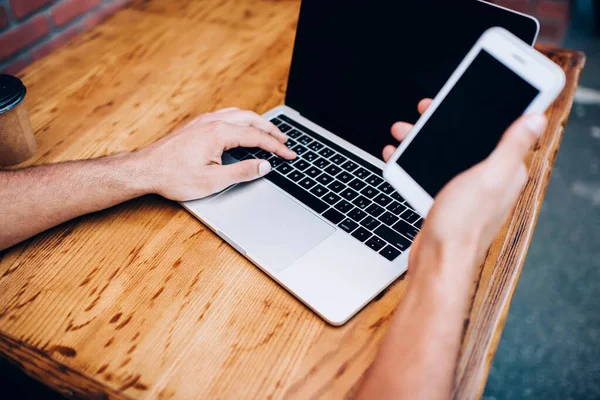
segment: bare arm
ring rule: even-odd
[[[227,166],[220,165],[223,151],[239,146],[259,147],[289,159],[296,155],[283,144],[288,139],[275,126],[254,113],[233,108],[209,114],[204,114],[155,143],[135,153],[124,153],[104,158],[47,165],[12,171],[0,171],[0,250],[5,249],[38,233],[78,216],[106,208],[145,194],[156,193],[173,200],[182,201],[204,197],[221,190],[234,183],[258,178],[269,172],[271,166],[266,161],[254,159]]]
[[[524,159],[530,147],[535,143],[545,127],[544,116],[529,116],[519,120],[507,131],[494,153],[486,160],[455,178],[440,193],[411,249],[407,290],[393,317],[387,334],[359,393],[359,398],[369,399],[376,398],[447,399],[452,396],[455,373],[461,341],[463,322],[476,267],[512,209],[527,179]],[[401,139],[411,126],[399,124],[395,136]],[[384,157],[388,159],[395,149],[385,148]],[[422,103],[419,108],[423,110],[427,107]]]

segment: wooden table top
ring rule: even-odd
[[[148,196],[69,222],[0,253],[0,352],[36,378],[67,395],[97,398],[342,398],[353,393],[374,356],[392,313],[407,286],[402,277],[342,328],[330,327],[179,206],[157,196]],[[139,0],[103,25],[79,37],[58,52],[26,69],[21,76],[29,89],[27,101],[40,150],[27,165],[102,156],[147,145],[198,113],[233,105],[263,112],[283,102],[300,1],[220,0]],[[470,311],[465,317],[464,343],[457,373],[456,398],[472,398],[481,395],[528,247],[570,109],[584,57],[578,52],[544,49],[567,72],[567,88],[549,111],[550,124],[530,158],[530,179],[514,213],[494,243],[474,282]]]

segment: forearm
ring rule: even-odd
[[[0,246],[1,251],[38,233],[78,216],[107,208],[127,200],[149,193],[151,186],[145,177],[143,165],[138,157],[130,152],[105,158],[61,163],[10,171],[0,171]]]
[[[454,251],[448,254],[434,253],[420,256],[419,265],[410,266],[418,272],[409,277],[409,284],[404,297],[395,313],[378,355],[369,372],[361,391],[361,398],[397,398],[443,399],[451,397],[454,380],[454,376],[462,335],[464,315],[468,302],[473,273],[464,274],[465,264],[471,271],[474,258],[468,251]],[[456,269],[464,269],[461,273],[453,271]]]

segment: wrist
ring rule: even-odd
[[[126,188],[136,197],[154,193],[154,183],[145,157],[137,152],[125,152],[123,153],[119,153],[109,157],[107,160],[117,168]]]

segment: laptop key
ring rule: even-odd
[[[334,180],[329,186],[328,184],[328,188],[334,192],[337,193],[341,192],[346,186],[344,185],[340,182],[336,180]]]
[[[361,194],[371,199],[376,196],[379,192],[377,190],[370,186],[366,186],[361,192]]]
[[[342,165],[342,169],[343,168],[348,171],[351,172],[358,168],[358,165],[355,163],[351,161],[348,161]]]
[[[301,136],[302,134],[299,130],[295,129],[292,130],[288,132],[287,131],[287,136],[293,138],[297,138]]]
[[[320,157],[315,153],[311,151],[309,151],[309,152],[303,155],[302,157],[310,162],[312,162],[316,160],[316,159]]]
[[[278,127],[281,132],[285,133],[291,130],[292,128],[291,126],[287,124],[282,122]]]
[[[305,171],[304,172],[309,176],[312,178],[315,178],[321,174],[321,170],[313,166],[311,167]]]
[[[305,145],[307,145],[311,142],[314,141],[309,136],[305,135],[297,139],[298,141],[299,142]]]
[[[361,241],[362,242],[364,242],[372,236],[371,232],[361,227],[360,227],[352,233],[352,236]]]
[[[357,222],[359,222],[367,216],[367,214],[363,211],[357,208],[355,208],[347,214],[352,219]]]
[[[379,217],[379,220],[386,225],[391,226],[400,220],[399,219],[399,218],[394,215],[388,211],[387,211]]]
[[[274,156],[268,159],[268,160],[271,165],[272,168],[274,169],[278,167],[284,163],[283,159],[277,156]]]
[[[331,164],[331,163],[324,158],[320,158],[313,162],[313,164],[321,169],[324,169]]]
[[[365,217],[360,223],[363,226],[367,229],[371,231],[372,231],[378,227],[381,223],[370,216]]]
[[[376,218],[380,216],[380,215],[384,213],[384,209],[376,204],[372,203],[369,207],[366,208],[366,212]]]
[[[323,200],[327,203],[333,206],[335,204],[342,198],[336,194],[331,192],[329,193],[323,197]]]
[[[359,225],[355,222],[350,219],[346,218],[346,219],[338,225],[345,231],[349,233],[353,232],[353,231],[359,227]]]
[[[262,150],[255,154],[256,158],[267,160],[268,159],[272,156],[273,156],[273,154],[264,150]]]
[[[345,218],[343,214],[339,213],[338,211],[333,208],[331,208],[322,214],[325,218],[331,222],[336,225],[342,221]]]
[[[336,209],[345,214],[347,213],[354,208],[352,205],[352,204],[345,200],[342,200],[336,204],[335,207]]]
[[[395,260],[401,253],[401,252],[390,245],[388,245],[378,253],[390,261],[391,261]]]
[[[246,148],[247,152],[253,155],[257,154],[258,153],[261,151],[263,151],[261,148],[257,147],[249,147],[251,148]]]
[[[310,178],[306,177],[300,181],[299,184],[301,186],[307,190],[311,189],[312,187],[316,185],[316,182]]]
[[[321,185],[317,184],[315,187],[310,190],[310,192],[318,197],[321,197],[325,195],[325,194],[329,192],[326,188]]]
[[[373,201],[382,206],[385,207],[392,202],[392,199],[385,195],[381,193],[373,199]]]
[[[394,199],[398,201],[399,202],[403,202],[406,200],[397,192],[393,192],[390,196]]]
[[[287,163],[283,163],[283,164],[278,167],[277,168],[277,172],[278,170],[281,174],[286,175],[293,170],[294,170],[294,167]]]
[[[349,185],[349,186],[358,191],[359,191],[365,187],[367,185],[363,181],[357,178],[355,178]]]
[[[274,118],[270,120],[274,125],[278,126],[284,122],[282,121],[281,120],[277,118]]]
[[[387,210],[396,215],[399,215],[406,210],[406,207],[396,201],[394,201],[387,206]]]
[[[387,243],[376,236],[372,236],[365,244],[372,249],[377,252],[379,252]]]
[[[386,182],[385,182],[377,188],[386,194],[389,195],[394,192],[394,189]]]
[[[316,179],[318,182],[324,185],[327,185],[333,181],[334,181],[334,178],[333,178],[329,175],[325,173],[323,173]]]
[[[420,219],[416,221],[413,225],[417,227],[419,229],[423,228],[422,227],[423,222],[424,222],[423,218],[420,218]]]
[[[339,165],[346,161],[347,159],[341,155],[339,154],[335,154],[334,156],[329,159],[334,163],[334,164]]]
[[[326,158],[328,158],[332,156],[335,152],[332,150],[326,147],[325,147],[318,153],[322,156]]]
[[[296,154],[300,156],[308,151],[309,150],[305,147],[299,144],[292,148],[292,150],[296,152]]]
[[[357,197],[359,194],[353,190],[349,188],[347,188],[340,193],[343,198],[350,201]]]
[[[401,216],[401,218],[410,223],[413,223],[417,221],[420,217],[417,213],[410,209],[407,209],[407,210],[403,212],[400,216]]]
[[[329,206],[310,193],[290,181],[276,171],[268,174],[265,178],[298,200],[305,205],[319,214],[326,210]]]
[[[285,142],[285,146],[286,146],[291,149],[297,145],[297,142],[293,141],[295,140],[289,139]]]
[[[384,225],[381,225],[373,232],[377,235],[398,249],[402,251],[406,250],[410,247],[411,243],[409,240],[391,229]]]
[[[323,148],[324,146],[324,145],[316,141],[314,141],[307,147],[312,150],[316,152],[317,152]]]
[[[354,170],[354,175],[362,179],[365,179],[370,176],[370,174],[365,168],[361,167],[360,168],[355,171]]]
[[[418,229],[414,227],[406,222],[402,220],[399,221],[399,222],[392,226],[392,228],[406,237],[411,240],[413,240],[418,233]],[[403,251],[405,249],[399,248]]]
[[[353,178],[353,176],[349,173],[345,171],[344,171],[338,175],[337,178],[344,183],[346,183],[350,182]]]
[[[373,175],[366,179],[366,182],[375,187],[379,186],[380,184],[384,182],[385,181],[381,178],[375,175]]]
[[[304,178],[305,176],[303,173],[297,170],[295,170],[293,171],[287,175],[288,178],[295,182],[297,182]]]
[[[357,197],[352,203],[357,207],[361,209],[364,209],[368,207],[371,203],[369,200],[362,196]]]
[[[307,161],[303,160],[299,160],[294,163],[295,168],[299,169],[299,170],[303,171],[310,167],[310,165]]]
[[[330,175],[334,176],[340,173],[341,171],[342,170],[338,167],[334,165],[331,165],[325,169],[325,172],[329,173]]]

